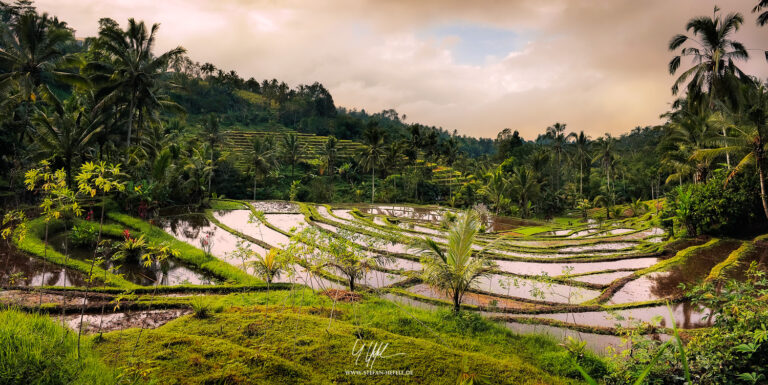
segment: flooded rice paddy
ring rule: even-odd
[[[600,298],[601,289],[627,277],[635,271],[653,266],[671,255],[636,257],[649,242],[663,242],[664,232],[657,228],[635,228],[603,222],[578,225],[577,230],[558,229],[528,237],[510,238],[496,232],[511,231],[520,226],[532,226],[529,222],[500,218],[480,238],[476,250],[489,244],[491,256],[496,255],[497,272],[480,280],[464,298],[464,304],[501,309],[507,314],[565,322],[564,327],[511,322],[505,324],[515,331],[544,333],[559,337],[570,335],[584,339],[591,348],[600,351],[608,346],[619,347],[622,339],[609,335],[576,332],[566,325],[575,325],[605,327],[630,326],[634,323],[660,321],[660,326],[672,325],[666,306],[654,305],[614,311],[596,310],[582,311],[591,307],[578,306]],[[297,205],[284,202],[253,202],[254,207],[265,212],[265,221],[286,234],[313,226],[335,237],[349,237],[359,245],[367,247],[369,256],[381,255],[398,256],[393,262],[381,266],[394,272],[369,269],[355,283],[376,289],[400,283],[413,297],[382,292],[383,297],[425,308],[432,308],[436,305],[418,299],[426,297],[447,303],[451,301],[444,292],[418,281],[404,285],[408,277],[401,271],[419,271],[422,267],[419,262],[399,256],[418,259],[419,255],[412,245],[418,239],[428,237],[444,243],[446,232],[438,227],[448,209],[399,205],[364,205],[357,208],[370,217],[363,219],[354,215],[351,207],[329,209],[321,204],[313,207],[321,217],[308,222]],[[738,242],[724,242],[720,247],[696,253],[693,265],[683,264],[669,270],[644,275],[628,282],[610,298],[602,299],[608,304],[623,304],[676,297],[680,293],[677,284],[697,282],[738,246]],[[226,259],[240,238],[198,217],[167,221],[164,229],[179,239],[199,247],[201,235],[213,238],[212,254],[238,266],[240,261]],[[290,241],[289,237],[251,219],[250,209],[215,212],[214,217],[228,227],[275,247],[285,247]],[[327,265],[323,273],[337,277],[336,282],[311,273],[300,266],[294,266],[296,273],[281,275],[276,281],[301,283],[319,290],[345,287],[344,274]],[[672,305],[675,323],[682,328],[694,328],[708,325],[707,312],[685,303]],[[572,305],[581,311],[527,315],[533,309],[546,304]],[[766,261],[766,253],[755,253],[754,261]],[[247,244],[259,253],[267,252],[258,245]],[[591,260],[609,255],[611,260]],[[557,262],[558,258],[568,258],[569,262]],[[739,274],[739,269],[731,269],[730,274]],[[678,250],[695,244],[681,244]],[[512,257],[517,260],[505,260],[501,256]],[[546,277],[559,277],[557,282]]]

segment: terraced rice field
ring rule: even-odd
[[[542,225],[509,218],[487,218],[488,223],[503,223],[501,232],[488,225],[489,232],[479,237],[473,247],[495,261],[496,265],[490,277],[481,279],[463,299],[466,308],[497,319],[518,332],[548,333],[559,336],[573,335],[586,340],[591,348],[601,352],[608,346],[618,347],[622,344],[618,329],[660,319],[659,328],[670,327],[673,321],[665,304],[669,300],[676,324],[683,329],[708,326],[707,311],[686,303],[678,284],[690,285],[707,278],[714,267],[722,263],[740,245],[740,241],[695,240],[667,245],[663,231],[639,220],[580,223],[576,220],[573,226],[522,237],[514,230]],[[386,256],[390,260],[370,267],[358,284],[388,299],[423,307],[431,307],[451,304],[445,294],[418,279],[421,266],[416,243],[427,236],[444,245],[447,231],[438,225],[450,209],[438,207],[416,207],[401,205],[368,205],[339,207],[281,202],[252,202],[244,204],[243,209],[208,213],[164,222],[165,230],[179,239],[199,247],[201,236],[213,237],[212,254],[233,265],[247,269],[239,259],[230,257],[240,241],[261,255],[271,248],[285,248],[298,241],[291,237],[303,229],[312,228],[331,237],[351,237],[370,256]],[[345,287],[346,282],[341,273],[333,266],[309,272],[304,264],[298,264],[294,275],[281,277],[280,281],[303,283],[317,289]],[[321,249],[328,245],[303,243],[305,254]],[[265,212],[264,221],[253,221],[251,216],[256,210]]]

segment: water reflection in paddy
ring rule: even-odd
[[[618,350],[622,350],[626,348],[627,344],[623,343],[621,337],[591,333],[580,332],[569,329],[546,325],[529,324],[514,322],[505,322],[506,327],[517,333],[524,334],[543,334],[548,335],[559,340],[564,340],[568,337],[585,341],[587,348],[597,353],[606,354],[609,347]]]
[[[291,233],[292,231],[299,232],[308,225],[303,214],[266,214],[265,217],[268,223],[276,227],[285,232]]]
[[[658,258],[649,257],[644,258],[625,259],[613,261],[573,263],[541,263],[497,260],[495,261],[503,271],[523,275],[540,275],[545,273],[550,276],[557,276],[565,274],[570,270],[569,274],[579,274],[606,270],[625,269],[642,269],[653,265],[658,262]]]
[[[204,285],[215,284],[216,280],[211,276],[194,270],[174,258],[168,258],[161,262],[154,262],[148,267],[144,266],[141,261],[116,261],[106,260],[99,265],[104,269],[120,275],[125,279],[133,283],[144,286],[149,286],[157,284],[164,285],[174,285],[185,284]],[[55,250],[63,254],[67,249],[70,258],[86,261],[94,257],[92,248],[65,246],[67,233],[60,233],[50,237],[49,243]]]
[[[576,281],[588,283],[592,283],[597,284],[606,285],[616,280],[627,276],[631,274],[631,272],[625,271],[620,271],[616,272],[601,273],[569,278]]]
[[[503,275],[494,274],[489,277],[480,279],[477,288],[490,293],[511,296],[526,299],[571,304],[580,303],[597,297],[600,293],[599,291],[578,287],[555,283],[542,282],[528,279]]]
[[[683,290],[680,287],[681,282],[689,286],[705,278],[714,266],[721,262],[734,250],[741,244],[736,241],[723,241],[712,247],[701,250],[687,257],[684,262],[673,267],[669,271],[649,273],[628,283],[615,293],[609,302],[617,304],[656,299],[671,298],[683,295]]]
[[[250,210],[230,210],[228,211],[219,211],[214,213],[215,218],[225,225],[237,231],[264,242],[274,247],[283,246],[290,244],[290,238],[268,227],[262,223],[249,223],[252,214]]]
[[[242,239],[211,223],[203,216],[199,214],[193,214],[163,219],[158,224],[162,229],[176,238],[189,244],[197,248],[202,248],[201,240],[206,239],[210,246],[212,255],[233,265],[241,267],[243,262],[230,254],[236,250],[237,242]],[[266,253],[266,249],[245,240],[242,240],[247,247],[261,255]]]
[[[0,271],[0,284],[5,285],[11,285],[10,279],[13,277],[13,285],[18,286],[40,286],[41,283],[47,286],[85,286],[86,282],[83,276],[80,272],[59,266],[28,255],[14,249],[0,248],[0,262],[4,263]],[[93,285],[101,285],[100,280]]]
[[[666,306],[647,307],[609,311],[603,311],[568,313],[541,314],[531,315],[531,317],[553,319],[574,324],[604,327],[614,327],[618,325],[624,327],[633,327],[639,322],[654,323],[662,327],[672,327],[672,321],[669,310]],[[709,318],[710,311],[689,303],[677,303],[670,305],[673,313],[676,326],[685,329],[707,327],[712,325],[713,320]]]

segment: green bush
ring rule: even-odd
[[[77,334],[67,330],[46,316],[35,314],[28,314],[13,309],[0,311],[0,384],[115,384],[115,373],[104,365],[91,350],[87,340],[81,348],[81,360],[76,359]]]
[[[749,231],[756,231],[766,226],[765,218],[762,214],[762,209],[759,193],[759,186],[754,172],[746,172],[736,175],[726,183],[727,174],[726,170],[716,170],[706,183],[684,186],[673,191],[667,198],[667,203],[661,216],[663,222],[668,229],[685,230],[688,236],[694,236],[699,234],[726,235],[743,234]]]
[[[94,225],[87,223],[82,224],[73,226],[71,230],[68,235],[68,238],[72,246],[79,247],[90,247],[95,246],[98,238],[98,229]]]

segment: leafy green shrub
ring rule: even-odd
[[[661,215],[663,221],[668,229],[673,226],[685,230],[690,237],[702,233],[717,235],[742,234],[746,231],[753,231],[766,226],[759,195],[759,184],[756,180],[755,173],[747,172],[735,175],[726,185],[727,174],[726,170],[716,170],[707,182],[678,188],[669,194],[664,210]]]
[[[68,238],[71,244],[76,247],[90,247],[95,245],[98,238],[98,229],[94,226],[87,223],[79,225],[75,225],[68,234]]]
[[[113,384],[115,375],[93,354],[87,344],[81,351],[82,356],[79,363],[76,354],[77,334],[67,330],[45,315],[28,314],[15,310],[0,311],[0,384]]]

